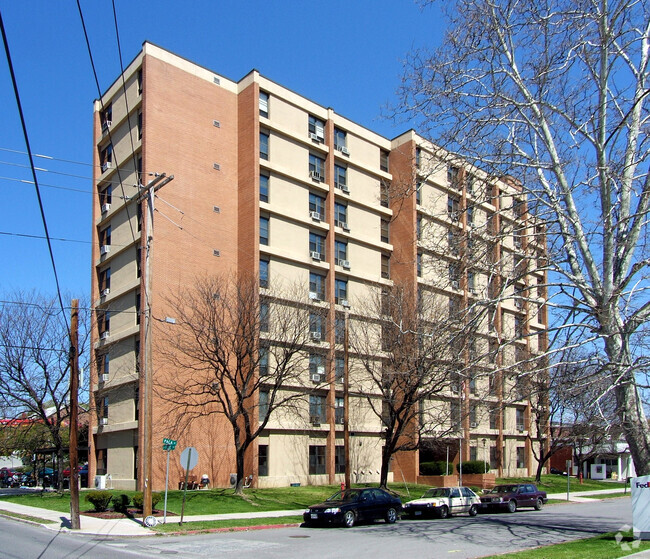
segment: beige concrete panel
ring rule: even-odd
[[[137,375],[136,368],[134,348],[135,344],[135,337],[129,337],[118,341],[108,347],[109,357],[109,367],[110,383],[131,378],[135,380]]]
[[[364,138],[360,136],[348,133],[347,138],[348,148],[351,160],[363,166],[380,172],[380,147],[374,143],[368,141]],[[350,181],[351,189],[356,184]]]
[[[304,225],[296,223],[278,214],[271,215],[269,226],[269,246],[281,248],[284,255],[297,260],[307,261],[309,258],[309,228]]]
[[[381,220],[380,215],[353,204],[348,204],[348,225],[350,229],[350,235],[356,239],[377,244],[378,246],[381,241],[380,226],[381,228]]]
[[[306,220],[309,219],[309,189],[306,184],[297,182],[281,175],[274,174],[270,176],[269,185],[269,207],[275,212],[285,215],[301,218]],[[325,197],[325,194],[319,192],[319,195]]]
[[[376,281],[379,281],[381,274],[381,252],[375,249],[372,249],[364,245],[360,245],[353,243],[348,243],[348,260],[350,264],[351,273],[359,273]],[[351,286],[349,282],[349,299],[359,299],[366,296],[367,290],[363,284],[358,284],[352,281],[353,289],[350,289]]]
[[[289,102],[276,93],[270,93],[269,106],[269,119],[271,123],[276,122],[281,123],[283,129],[299,137],[309,138],[308,131],[308,120],[309,112],[303,108],[295,105]]]
[[[380,207],[380,185],[379,178],[359,170],[349,165],[347,171],[347,184],[350,191],[350,198],[367,206],[376,207]]]

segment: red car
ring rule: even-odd
[[[506,484],[496,486],[489,492],[481,497],[481,509],[483,513],[489,510],[506,510],[513,514],[519,507],[532,507],[539,511],[547,501],[547,496],[546,492],[538,490],[536,486],[532,484]]]
[[[10,487],[19,485],[19,474],[8,468],[4,467],[0,469],[0,486],[5,487]]]

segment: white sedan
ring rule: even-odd
[[[479,497],[468,487],[447,487],[445,488],[432,488],[426,491],[422,497],[408,502],[403,505],[403,515],[412,518],[427,516],[437,516],[440,518],[445,518],[453,514],[466,513],[472,516],[476,516],[481,502]]]

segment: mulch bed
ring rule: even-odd
[[[126,513],[119,512],[110,510],[102,512],[90,511],[81,511],[80,514],[86,516],[104,519],[140,518],[142,518],[142,510],[135,508],[128,508]],[[160,517],[164,516],[164,511],[160,510],[154,510],[152,513],[153,516]],[[167,516],[179,516],[174,513],[167,511]]]

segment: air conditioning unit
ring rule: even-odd
[[[100,254],[101,256],[105,255],[110,252],[110,245],[102,245],[100,248]]]
[[[319,294],[315,292],[309,292],[309,299],[312,300],[319,301],[321,300]]]
[[[336,417],[335,419],[335,423],[338,424],[344,424],[344,418],[342,417]]]
[[[105,331],[101,334],[100,339],[103,340],[107,340],[109,337],[109,331]]]
[[[100,375],[100,382],[104,382],[102,383],[108,382],[109,378],[109,374],[107,373],[105,373]]]
[[[309,137],[314,141],[319,141],[318,135],[315,133],[309,133]]]
[[[321,375],[318,373],[312,373],[310,376],[311,381],[316,383],[320,383],[321,381]]]
[[[111,205],[107,203],[108,204],[103,204],[101,207],[101,212],[103,213],[107,213],[110,209]]]
[[[349,194],[350,191],[349,190],[348,186],[344,184],[342,184],[337,187],[344,193]]]
[[[311,331],[313,332],[310,332],[311,339],[315,341],[320,341],[321,339],[321,332],[315,331]]]
[[[107,425],[108,423],[108,419],[107,417],[103,417],[101,418],[100,419],[100,425]]]
[[[341,145],[337,145],[336,148],[339,151],[343,154],[345,155],[349,155],[349,152],[346,146]]]
[[[101,171],[104,172],[109,169],[111,168],[111,162],[103,162],[101,166]]]
[[[459,281],[457,280],[452,280],[451,285],[454,289],[459,289]]]
[[[350,265],[349,261],[345,260],[344,260],[339,264],[345,269],[350,269]]]
[[[94,485],[96,489],[103,490],[106,488],[106,475],[96,475]]]
[[[310,251],[310,256],[313,260],[320,261],[321,259],[321,253],[316,251]]]
[[[107,120],[102,123],[102,130],[104,133],[108,131],[112,124],[112,121]]]
[[[311,211],[310,214],[311,219],[315,220],[316,221],[321,221],[322,219],[321,215],[319,212],[315,211]]]
[[[340,301],[339,299],[339,304],[344,307],[349,307],[349,303],[348,300],[342,299]]]
[[[323,182],[324,180],[322,176],[319,172],[314,171],[310,171],[310,178],[313,180],[320,181],[318,182]]]
[[[518,432],[523,433],[525,430],[523,426],[518,426],[517,428]]]
[[[103,297],[104,297],[110,294],[110,288],[105,288],[105,289],[101,291],[100,296]]]
[[[470,428],[476,428],[478,424],[475,422],[471,422],[470,426],[472,427]]]
[[[342,222],[341,225],[341,227],[344,231],[349,232],[350,230],[349,226],[348,226],[347,222]]]

